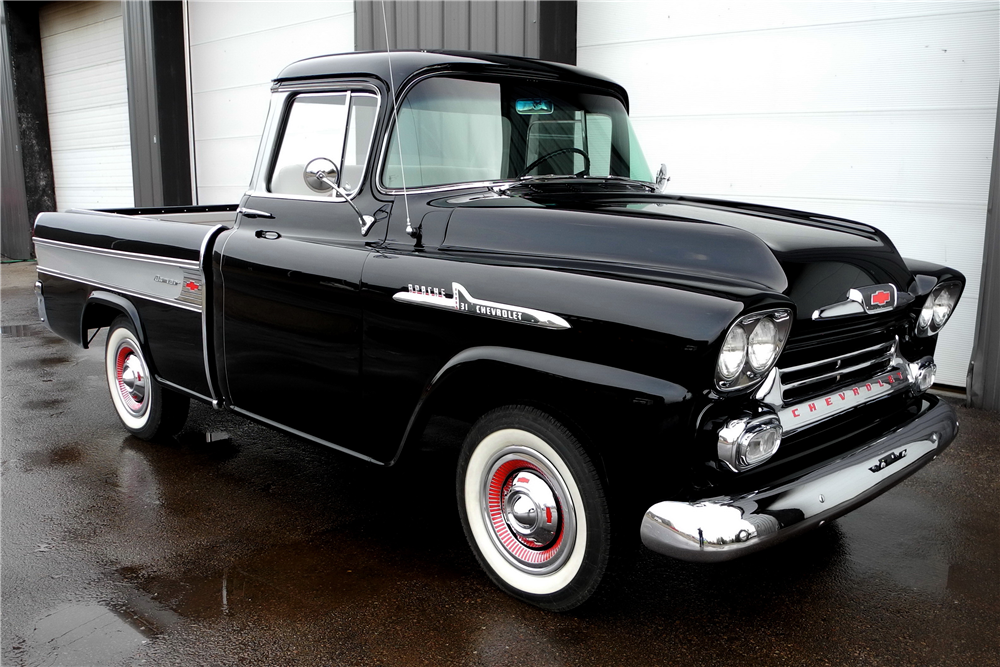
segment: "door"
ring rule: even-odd
[[[223,286],[222,309],[225,374],[229,401],[237,410],[343,449],[356,450],[355,424],[360,396],[361,329],[360,278],[374,234],[385,232],[383,224],[364,237],[358,214],[342,195],[353,198],[357,206],[370,209],[376,204],[361,188],[378,107],[378,98],[373,91],[348,91],[291,95],[283,101],[274,152],[262,151],[263,167],[253,190],[244,199],[237,227],[224,242],[221,266]],[[306,173],[306,167],[318,159],[338,166],[328,180],[339,184],[340,193]]]

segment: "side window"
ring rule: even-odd
[[[318,158],[328,159],[339,167],[339,186],[349,194],[355,192],[360,185],[369,151],[377,113],[377,97],[370,93],[352,91],[343,93],[305,94],[292,98],[276,159],[268,184],[268,189],[271,193],[312,197],[321,196],[306,185],[303,171],[311,161]]]

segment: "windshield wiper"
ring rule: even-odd
[[[520,186],[529,186],[549,183],[554,184],[570,184],[591,183],[596,184],[609,181],[642,187],[650,192],[657,192],[656,186],[651,183],[620,176],[577,176],[573,174],[565,175],[548,175],[524,176],[509,180],[491,187],[495,192],[503,193],[510,189]]]

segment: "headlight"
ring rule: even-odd
[[[733,327],[728,334],[723,344],[722,351],[719,358],[718,367],[719,374],[726,380],[731,380],[737,377],[744,367],[747,354],[747,335],[742,327]]]
[[[962,286],[960,282],[948,282],[936,286],[927,297],[917,321],[916,336],[925,337],[935,335],[949,319],[961,294]]]
[[[770,367],[777,355],[779,340],[776,326],[769,317],[764,317],[758,321],[749,338],[749,360],[751,368],[758,372],[762,372]]]
[[[746,387],[756,383],[768,373],[776,362],[786,340],[791,326],[791,311],[787,309],[777,309],[743,316],[731,326],[724,340],[717,363],[716,372],[716,387],[722,391],[730,391]]]

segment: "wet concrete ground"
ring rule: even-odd
[[[103,333],[89,350],[76,349],[35,323],[33,264],[2,268],[2,638],[2,665],[1000,665],[1000,416],[959,407],[962,433],[945,455],[889,493],[827,527],[763,553],[718,566],[675,562],[644,550],[612,574],[587,608],[566,615],[551,614],[512,600],[491,585],[464,543],[453,495],[454,455],[448,444],[461,435],[459,424],[437,423],[424,438],[424,454],[410,468],[385,470],[194,403],[186,431],[173,443],[151,444],[128,437],[112,411],[102,373]]]

